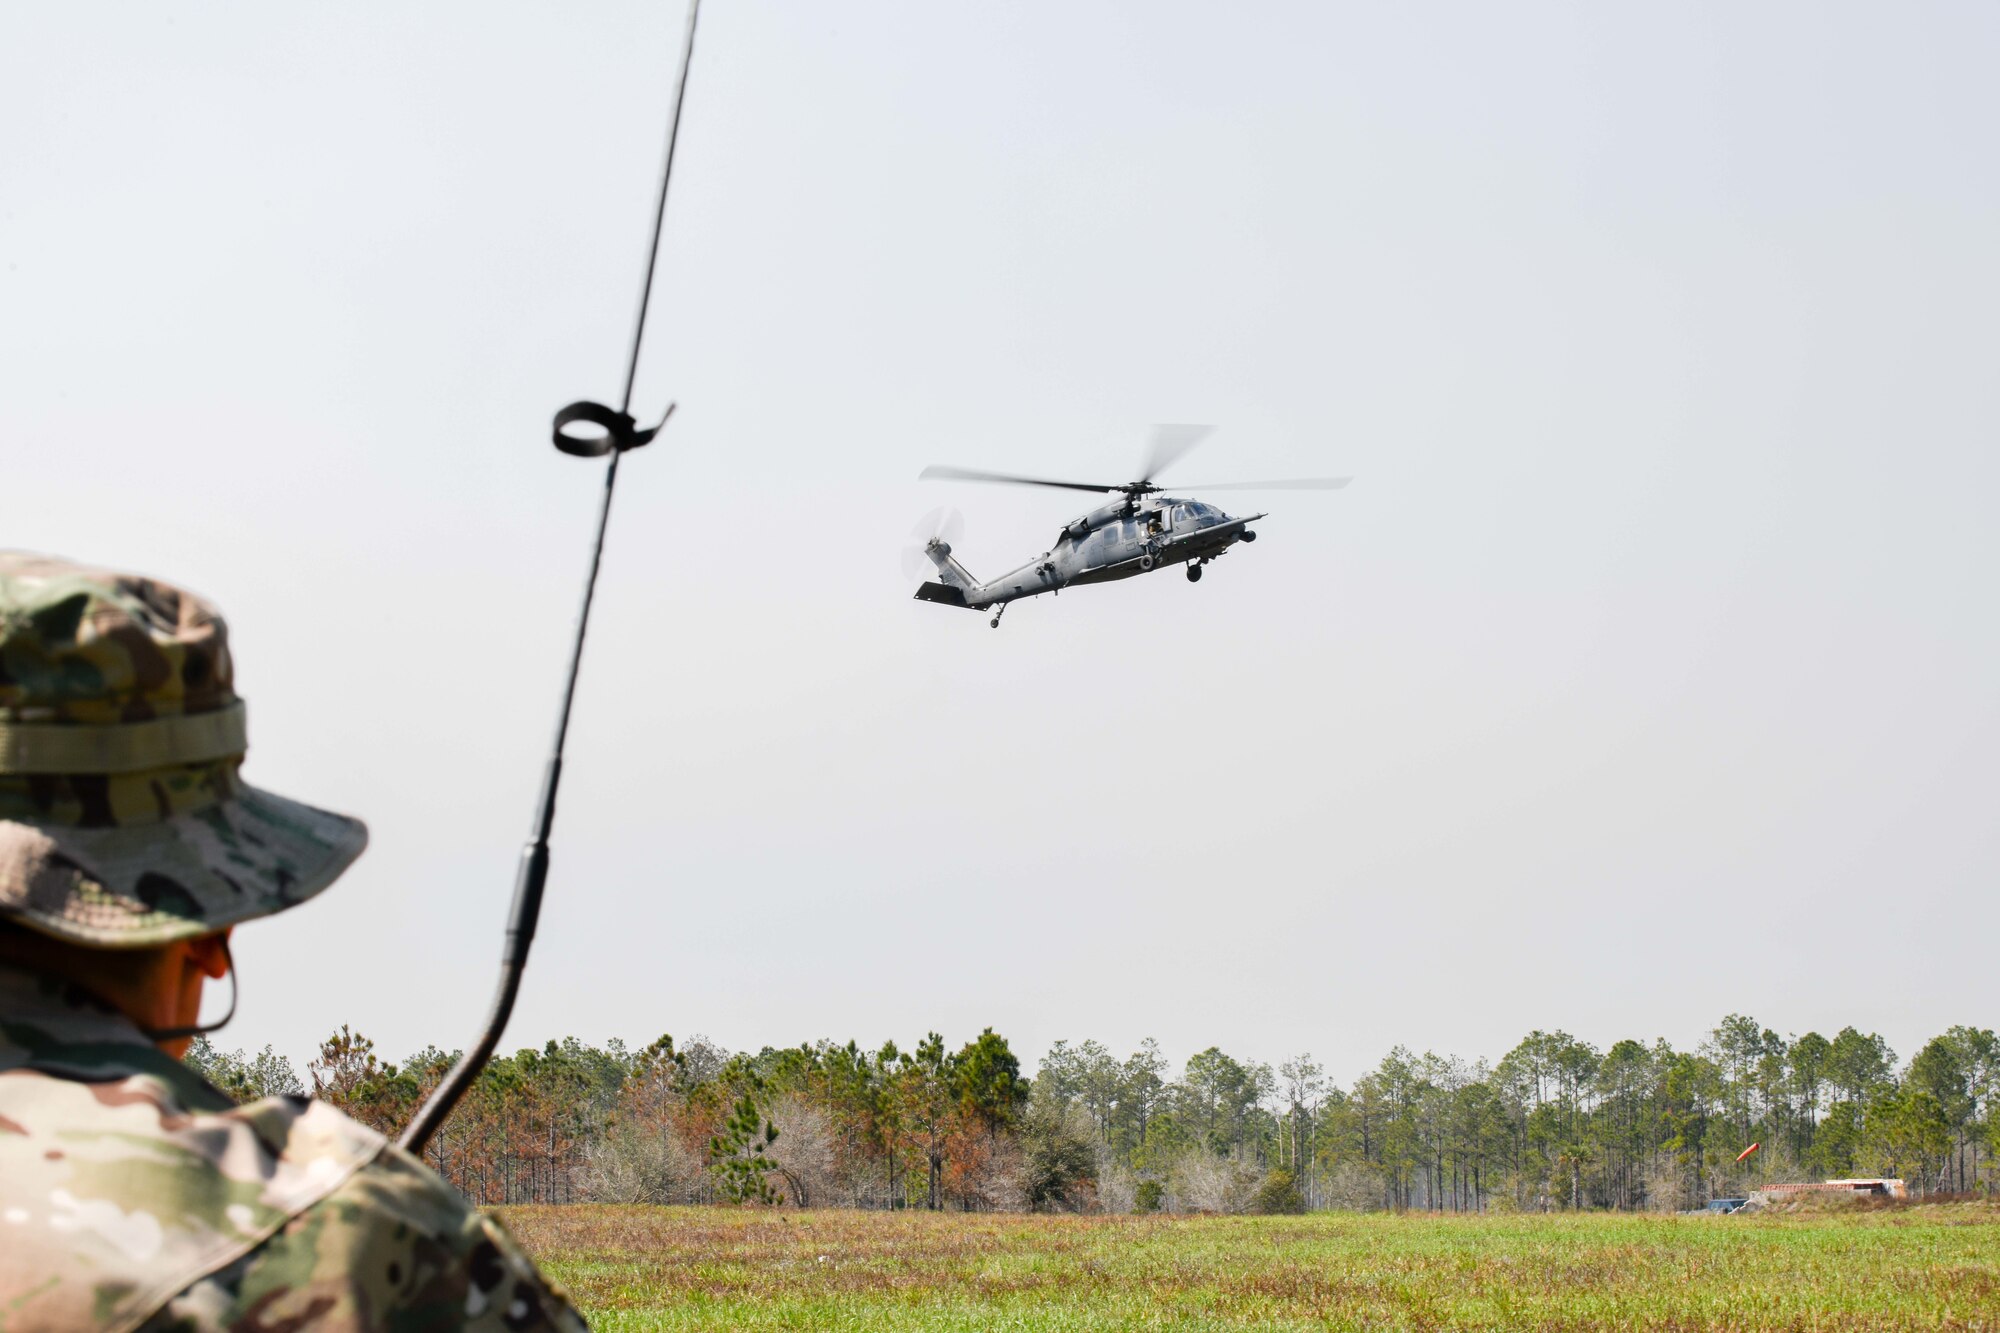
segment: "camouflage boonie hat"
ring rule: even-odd
[[[108,948],[142,947],[209,932],[298,904],[326,888],[367,844],[364,824],[247,786],[237,774],[247,746],[244,704],[235,694],[225,623],[208,602],[164,583],[27,553],[0,552],[0,915],[75,944]]]

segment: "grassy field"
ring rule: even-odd
[[[1291,1218],[1042,1217],[595,1207],[508,1209],[504,1220],[600,1329],[980,1330],[1631,1329],[1690,1330],[2000,1329],[2000,1208],[1961,1203],[1855,1212],[1725,1218],[1607,1215],[1464,1218],[1349,1214]]]

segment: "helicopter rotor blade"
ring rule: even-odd
[[[1150,483],[1157,474],[1171,465],[1201,442],[1216,429],[1213,425],[1189,424],[1161,424],[1154,427],[1152,439],[1140,479],[1142,483]]]
[[[1177,490],[1185,490],[1191,493],[1201,491],[1240,490],[1330,490],[1343,488],[1351,482],[1352,477],[1331,477],[1327,478],[1302,478],[1180,486],[1176,486]]]
[[[918,479],[976,481],[1028,485],[1093,492],[1110,492],[1125,489],[1123,484],[1104,485],[1038,478],[942,465],[935,465],[924,468]]]

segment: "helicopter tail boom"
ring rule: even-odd
[[[972,605],[983,585],[955,559],[949,542],[934,538],[925,548],[925,553],[938,570],[938,584],[958,594],[961,604]],[[925,600],[942,600],[935,597],[925,597]],[[925,596],[921,591],[918,596]]]

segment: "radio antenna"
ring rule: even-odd
[[[601,505],[550,756],[546,765],[530,837],[520,860],[504,943],[500,975],[489,1013],[475,1043],[447,1074],[401,1135],[398,1146],[419,1155],[490,1059],[511,1017],[535,933],[550,864],[550,845],[565,744],[620,461],[624,453],[650,442],[674,412],[671,403],[657,425],[641,429],[630,414],[641,350],[646,329],[683,104],[694,46],[699,0],[690,1],[671,110],[650,245],[620,407],[616,410],[586,400],[566,406],[553,417],[553,442],[558,450],[576,457],[607,457]]]

